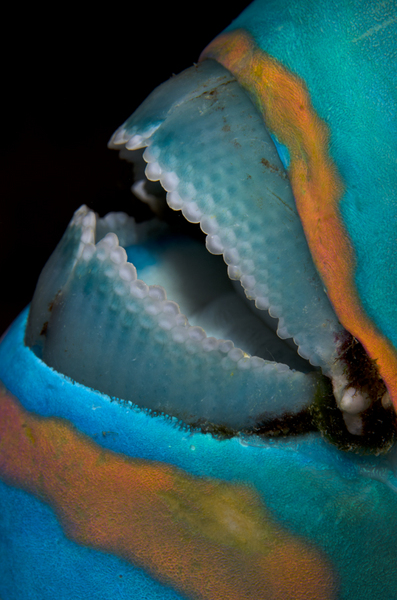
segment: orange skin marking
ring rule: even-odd
[[[309,93],[303,80],[290,72],[278,61],[260,49],[246,32],[240,30],[219,35],[204,51],[199,59],[211,58],[216,60],[229,70],[247,91],[263,116],[268,128],[290,151],[289,176],[299,214],[313,259],[325,285],[329,298],[342,325],[363,344],[369,356],[377,362],[377,366],[397,410],[397,353],[390,341],[380,332],[368,318],[362,307],[354,285],[355,256],[339,214],[339,202],[343,194],[343,184],[335,166],[328,154],[329,136],[327,125],[318,117],[312,106]]]
[[[194,477],[168,464],[138,459],[131,459],[101,447],[79,432],[66,420],[39,417],[24,410],[17,399],[3,388],[0,394],[0,477],[8,484],[22,489],[51,505],[67,536],[77,543],[114,554],[143,568],[160,581],[173,587],[189,598],[204,600],[245,599],[260,600],[327,600],[337,596],[332,572],[321,553],[287,532],[272,520],[256,492],[244,485]]]

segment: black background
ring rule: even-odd
[[[2,76],[2,122],[0,174],[0,282],[0,335],[30,300],[40,271],[63,233],[74,211],[84,202],[102,215],[112,209],[132,212],[131,179],[130,170],[115,151],[107,150],[107,142],[111,135],[157,85],[197,61],[201,50],[248,5],[248,1],[234,2],[230,9],[226,3],[205,1],[196,7],[182,3],[110,3],[101,9],[95,4],[92,12],[83,14],[65,4],[53,13],[40,12],[34,7],[3,18],[5,29]]]

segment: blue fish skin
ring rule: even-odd
[[[14,323],[0,346],[0,378],[26,409],[44,418],[55,417],[65,420],[105,450],[110,450],[122,456],[172,465],[199,479],[212,478],[222,481],[243,483],[257,491],[277,523],[327,556],[338,581],[334,583],[334,597],[343,600],[377,600],[392,599],[397,586],[395,533],[397,529],[397,486],[395,449],[385,457],[364,457],[339,451],[316,434],[276,440],[235,438],[221,441],[209,435],[187,431],[165,417],[151,417],[130,404],[124,405],[72,381],[46,366],[23,343],[27,314],[27,308]],[[1,483],[0,499],[10,517],[2,521],[4,539],[16,536],[15,544],[6,547],[7,560],[0,564],[0,594],[19,600],[31,589],[32,576],[39,593],[30,597],[52,600],[54,590],[73,561],[83,561],[86,576],[70,577],[61,594],[62,600],[74,598],[83,590],[92,598],[92,574],[96,574],[96,584],[111,597],[151,599],[184,597],[167,590],[134,566],[105,553],[79,546],[65,536],[51,508],[31,495]],[[14,523],[19,523],[21,513],[27,520],[24,536],[16,535]],[[44,559],[48,550],[51,555],[55,535],[57,546],[57,565]],[[122,574],[125,579],[122,588],[115,586],[108,573]],[[102,435],[104,426],[111,434]],[[379,585],[379,573],[384,577]]]

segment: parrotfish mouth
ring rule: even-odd
[[[156,218],[139,224],[125,213],[110,213],[102,219],[84,205],[77,211],[40,277],[30,309],[25,342],[47,365],[78,382],[156,414],[163,413],[193,427],[219,434],[255,433],[291,435],[315,427],[343,449],[368,449],[382,453],[395,441],[395,419],[384,384],[359,343],[340,324],[313,263],[296,207],[288,176],[288,151],[270,133],[244,90],[227,70],[209,59],[160,85],[110,139],[109,146],[120,150],[120,157],[133,163],[136,180],[132,191],[159,214],[167,207],[182,212],[187,222],[199,224],[206,237],[205,246]]]

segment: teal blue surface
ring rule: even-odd
[[[255,0],[225,31],[230,31],[241,28],[249,32],[259,46],[304,80],[316,112],[330,127],[330,153],[347,188],[340,206],[343,220],[354,249],[356,260],[355,282],[362,303],[369,317],[397,348],[397,260],[397,124],[397,6],[395,1],[327,0],[308,0],[297,2],[289,0]]]
[[[0,496],[2,508],[0,515],[0,597],[5,600],[80,600],[103,600],[143,598],[153,600],[182,600],[181,596],[176,592],[155,581],[141,570],[115,556],[76,544],[65,536],[59,523],[51,508],[25,492],[7,486],[0,481]],[[9,544],[11,534],[13,544]],[[137,589],[141,595],[135,596]]]
[[[340,452],[315,435],[276,441],[237,437],[219,442],[210,435],[188,432],[175,421],[160,417],[152,417],[126,403],[112,402],[110,398],[71,381],[46,366],[22,343],[27,314],[26,310],[16,321],[0,345],[0,379],[18,397],[25,408],[43,416],[56,416],[65,418],[103,447],[131,456],[170,463],[199,477],[208,476],[231,481],[245,482],[258,490],[265,504],[277,520],[292,533],[301,536],[326,552],[340,579],[340,600],[382,600],[395,598],[397,587],[397,544],[395,538],[397,527],[397,481],[395,474],[397,459],[395,451],[385,457],[362,457]],[[18,511],[26,515],[29,555],[37,554],[44,570],[47,556],[53,556],[54,538],[57,544],[57,565],[47,570],[49,594],[34,596],[29,586],[28,573],[34,566],[34,557],[24,566],[18,562],[20,543],[7,544],[7,563],[0,579],[0,594],[6,598],[16,576],[20,577],[20,597],[53,600],[53,590],[63,578],[65,562],[74,561],[80,566],[83,559],[90,580],[90,570],[104,569],[105,584],[108,573],[121,573],[124,568],[135,581],[142,580],[133,598],[173,598],[165,593],[158,597],[158,587],[151,588],[146,577],[112,556],[82,548],[65,539],[59,529],[52,511],[30,496],[2,485],[0,489],[0,504],[9,507],[11,517],[1,516],[2,539],[19,538],[21,531],[14,520]],[[80,597],[81,576],[68,582],[70,594],[63,592],[62,599]],[[130,598],[124,588],[110,588],[115,597]],[[103,429],[114,431],[118,435],[102,437]],[[34,540],[34,523],[40,527],[40,535]]]

